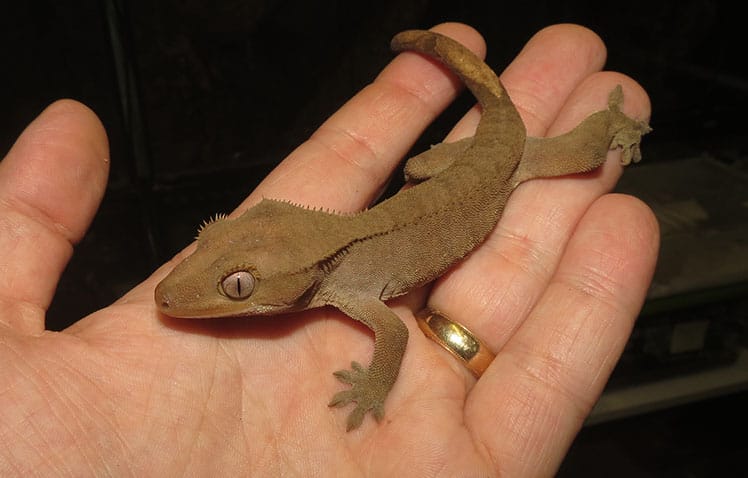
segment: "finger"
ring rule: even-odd
[[[81,239],[94,215],[105,189],[108,167],[108,145],[105,131],[95,114],[83,105],[68,99],[50,105],[25,130],[0,164],[0,304],[2,322],[18,330],[29,332],[44,330],[44,313],[51,300],[60,275],[72,252],[72,245]]]
[[[420,55],[407,52],[397,56],[374,81],[349,101],[273,171],[261,184],[249,199],[245,206],[265,197],[284,198],[300,203],[325,207],[343,211],[357,211],[368,205],[375,199],[396,166],[422,132],[455,97],[462,85],[444,67]],[[479,33],[466,25],[450,23],[437,26],[433,29],[458,40],[480,55],[484,54],[485,47]]]
[[[429,299],[430,305],[466,326],[487,343],[496,352],[512,334],[535,303],[555,270],[572,231],[585,211],[594,200],[611,189],[621,172],[618,162],[618,152],[611,152],[607,163],[597,172],[581,176],[533,180],[520,186],[510,197],[501,220],[482,246],[436,284]],[[643,90],[632,80],[622,75],[610,73],[596,73],[581,81],[573,91],[566,95],[566,102],[562,109],[554,114],[555,120],[547,129],[549,134],[554,135],[570,130],[590,113],[606,108],[608,94],[618,83],[624,86],[624,111],[632,117],[643,118],[649,115],[649,102]]]
[[[466,405],[466,419],[473,425],[476,437],[485,444],[490,455],[501,462],[501,469],[508,476],[550,476],[558,466],[573,438],[598,397],[622,351],[643,302],[656,260],[658,241],[657,223],[650,210],[635,198],[621,195],[607,195],[596,201],[581,221],[545,294],[526,320],[505,346],[471,392]]]
[[[544,136],[559,112],[567,103],[567,98],[585,78],[603,67],[607,54],[604,43],[593,31],[578,25],[562,24],[545,28],[536,34],[527,44],[501,76],[528,130],[529,136]]]

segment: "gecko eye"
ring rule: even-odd
[[[232,299],[239,300],[246,299],[252,293],[255,283],[255,279],[250,272],[241,270],[234,272],[223,278],[220,284],[223,293],[228,297]]]

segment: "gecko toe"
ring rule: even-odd
[[[355,400],[355,395],[352,390],[347,390],[336,393],[328,404],[328,406],[333,407],[342,407],[350,403]]]

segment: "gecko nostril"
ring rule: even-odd
[[[163,291],[159,284],[155,291],[155,300],[161,310],[169,309],[171,300],[168,294]]]

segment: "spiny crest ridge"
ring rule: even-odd
[[[271,199],[274,201],[282,203],[298,208],[314,212],[319,212],[332,215],[341,216],[351,216],[359,214],[361,212],[344,212],[334,209],[327,207],[308,205],[298,203],[285,199]]]
[[[198,239],[201,233],[210,225],[227,218],[229,214],[223,213],[217,213],[202,221],[198,228],[197,235],[194,239]]]

